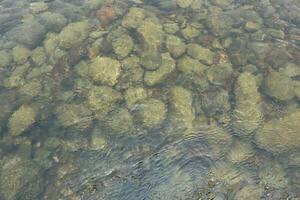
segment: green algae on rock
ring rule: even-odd
[[[15,47],[14,47],[12,51],[13,59],[16,64],[24,64],[30,56],[31,55],[31,51],[25,47],[20,45]]]
[[[93,61],[91,65],[90,64],[89,73],[90,77],[96,82],[99,82],[106,85],[113,86],[116,84],[120,75],[121,69],[121,65],[118,60],[113,59],[109,57],[96,57]]]
[[[242,136],[248,136],[252,134],[259,126],[262,122],[263,118],[263,115],[261,111],[261,106],[262,100],[256,83],[255,76],[247,72],[243,72],[238,78],[235,87],[235,98],[236,102],[234,111],[232,115],[232,126],[234,131],[238,134]]]
[[[71,127],[77,130],[83,130],[87,128],[91,125],[93,118],[91,110],[86,106],[82,104],[64,104],[59,106],[58,106],[56,110],[56,114],[59,121],[62,125],[63,126],[67,128]]]
[[[133,49],[134,47],[134,43],[132,39],[129,35],[123,35],[119,37],[114,39],[112,42],[112,46],[114,50],[114,51],[120,58],[124,58],[124,57],[128,56]]]
[[[103,117],[109,112],[113,110],[117,101],[121,99],[121,94],[117,91],[107,86],[91,86],[93,87],[89,88],[87,99],[88,99],[88,103],[91,109],[91,110],[95,111],[97,117],[101,118]]]
[[[1,166],[0,171],[0,195],[4,198],[8,200],[13,199],[22,199],[27,200],[36,199],[40,194],[43,190],[42,182],[42,178],[39,173],[39,169],[36,164],[26,159],[17,156],[5,157],[5,163]]]
[[[116,110],[115,110],[107,115],[103,121],[104,126],[109,132],[109,134],[119,134],[132,133],[133,131],[133,118],[127,109],[121,108]]]
[[[17,109],[11,116],[9,119],[8,126],[10,135],[15,136],[16,136],[20,135],[36,122],[37,118],[37,113],[36,109],[30,106],[26,105],[23,105]]]
[[[157,18],[148,18],[143,21],[143,22],[137,29],[137,31],[140,35],[142,39],[146,44],[156,46],[160,44],[161,44],[162,41],[165,34],[163,31],[163,27],[162,26]]]
[[[300,134],[299,130],[300,126],[298,122],[300,118],[300,110],[296,108],[296,110],[286,114],[285,116],[280,119],[273,119],[263,124],[261,128],[256,131],[255,139],[255,143],[260,147],[274,153],[279,153],[287,151],[296,148],[300,147],[300,142],[299,140]]]
[[[190,6],[192,4],[193,0],[176,0],[177,5],[181,8],[186,8]]]
[[[163,53],[162,56],[162,62],[160,68],[154,71],[146,71],[144,75],[144,81],[147,86],[154,86],[161,83],[174,71],[176,66],[175,62],[172,58],[169,53]]]
[[[140,25],[141,25],[145,17],[145,10],[140,8],[134,7],[132,7],[124,17],[122,22],[122,26],[126,27],[127,28],[136,28]]]
[[[168,35],[166,40],[166,44],[167,48],[171,54],[174,58],[180,57],[181,55],[185,53],[186,48],[185,44],[179,37],[172,35]]]
[[[77,22],[74,22],[69,24],[65,27],[63,29],[60,33],[59,36],[59,41],[60,46],[67,49],[72,47],[82,42],[88,37],[89,31],[89,23],[86,21],[81,21]]]
[[[167,110],[166,105],[160,100],[152,98],[148,98],[146,99],[137,105],[136,112],[137,121],[141,121],[142,125],[147,128],[158,128],[166,118]]]
[[[195,44],[191,43],[193,44],[188,44],[187,51],[188,55],[189,55],[193,58],[199,60],[199,61],[209,65],[213,64],[214,57],[214,53],[210,50],[207,48],[202,47],[199,45]]]
[[[182,87],[176,86],[172,88],[171,88],[169,92],[170,100],[169,99],[170,113],[170,125],[172,129],[179,129],[183,131],[187,134],[189,134],[193,129],[193,123],[195,119],[195,115],[192,103],[193,99],[191,91],[188,90]]]
[[[147,98],[147,94],[146,90],[142,87],[131,87],[126,90],[124,95],[126,102],[127,107],[130,109],[134,107],[135,104],[141,101],[142,101]]]

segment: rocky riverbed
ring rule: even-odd
[[[0,0],[0,199],[7,200],[161,200],[219,200],[300,199],[300,0],[122,0],[47,0],[41,1],[19,0],[12,1]]]

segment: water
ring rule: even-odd
[[[300,199],[300,45],[300,4],[299,0],[146,0],[0,0],[0,200],[154,200],[213,200]]]

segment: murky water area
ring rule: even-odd
[[[300,0],[294,0],[0,0],[0,200],[7,200],[300,200]]]

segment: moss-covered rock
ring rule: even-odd
[[[40,66],[44,64],[46,62],[47,56],[46,58],[46,53],[43,47],[39,47],[35,48],[32,52],[31,57],[32,61],[36,66]]]
[[[215,65],[208,68],[206,72],[207,78],[208,79],[210,83],[215,84],[213,85],[225,86],[229,83],[230,83],[233,70],[232,67],[233,66],[229,63],[225,63],[223,64]]]
[[[180,30],[178,24],[174,22],[167,22],[169,23],[165,23],[163,26],[164,31],[169,34],[174,34]]]
[[[156,46],[151,46],[141,52],[140,58],[140,62],[144,69],[152,71],[153,70],[157,70],[161,65],[162,61],[162,57],[161,53],[157,50]]]
[[[39,13],[43,12],[47,10],[48,10],[48,4],[44,2],[32,2],[34,3],[30,3],[30,8],[31,12],[36,14]]]
[[[196,85],[201,87],[201,89],[205,89],[208,85],[206,78],[205,71],[207,68],[207,66],[199,62],[199,61],[188,56],[183,56],[185,57],[180,58],[177,64],[178,71],[182,73],[187,80],[189,80]]]
[[[105,86],[101,86],[97,87],[98,86],[94,86],[89,89],[88,94],[88,103],[91,109],[96,112],[97,117],[101,118],[105,116],[108,112],[112,111],[116,105],[117,101],[121,99],[121,94],[117,91],[109,87]]]
[[[263,124],[261,128],[258,129],[255,136],[255,140],[256,144],[262,148],[275,153],[279,153],[300,147],[300,143],[299,139],[300,135],[300,126],[298,122],[300,118],[300,109],[296,109],[298,110],[292,111],[283,117],[283,118],[271,120]]]
[[[39,170],[37,166],[30,161],[23,159],[19,157],[15,156],[16,157],[9,157],[5,158],[4,163],[1,167],[0,172],[0,196],[7,200],[18,199],[26,200],[37,199],[43,190],[43,187],[41,175],[39,174]]]
[[[193,105],[192,106],[193,99],[191,91],[187,90],[182,87],[177,86],[172,88],[171,88],[169,92],[169,105],[170,111],[169,109],[170,114],[169,119],[170,117],[170,125],[171,129],[173,129],[183,131],[188,134],[193,128],[193,121],[195,120],[195,116],[194,112]]]
[[[37,118],[37,113],[36,109],[30,106],[26,105],[22,105],[11,115],[8,122],[9,134],[13,136],[17,136],[20,135],[36,122]]]
[[[63,104],[58,106],[56,110],[56,115],[59,121],[62,125],[63,127],[68,128],[72,127],[73,128],[77,130],[83,130],[87,128],[91,125],[93,119],[92,112],[88,107],[82,104],[76,104],[72,103],[74,104]]]
[[[140,84],[143,80],[143,76],[144,72],[143,68],[141,66],[139,57],[135,56],[131,56],[126,58],[122,61],[122,72],[119,78],[118,83],[116,86],[116,88],[121,89],[126,89],[131,86],[135,86],[140,85]]]
[[[99,82],[106,85],[113,86],[116,84],[120,75],[121,70],[121,66],[119,62],[119,61],[116,60],[108,57],[97,57],[92,61],[94,62],[90,65],[89,72],[90,77],[96,82]]]
[[[90,148],[91,150],[95,150],[99,151],[103,149],[107,146],[107,142],[105,137],[104,136],[103,132],[99,127],[95,127],[91,133],[90,144]]]
[[[28,71],[30,67],[29,63],[24,63],[26,64],[20,65],[13,70],[11,74],[8,78],[4,80],[4,86],[8,88],[20,87],[21,86],[25,84],[25,75],[27,71]]]
[[[2,68],[6,67],[11,64],[11,63],[13,59],[13,57],[11,53],[7,51],[3,50],[1,51],[0,52],[0,68]]]
[[[167,110],[166,105],[161,101],[157,99],[151,98],[149,98],[145,100],[137,105],[136,112],[136,119],[137,121],[142,123],[142,125],[146,128],[158,128],[166,118]]]
[[[243,72],[238,78],[235,87],[235,101],[236,99],[235,107],[232,118],[232,126],[234,131],[240,135],[245,136],[250,135],[253,131],[257,129],[260,124],[261,124],[263,119],[263,115],[261,111],[261,106],[262,100],[259,92],[258,91],[258,87],[256,81],[255,76],[247,72]]]
[[[47,29],[52,31],[57,32],[61,30],[67,23],[67,19],[62,14],[50,12],[45,12],[40,15],[41,19],[41,21],[45,26]]]
[[[137,31],[141,37],[145,44],[156,46],[160,44],[161,44],[162,41],[164,36],[165,35],[163,31],[162,26],[157,18],[147,18],[147,19],[143,21],[143,22],[137,29]]]
[[[295,95],[293,80],[291,78],[277,72],[271,72],[266,78],[265,83],[265,87],[267,94],[281,101],[284,101],[291,100]]]
[[[239,141],[235,141],[231,149],[227,155],[227,157],[231,162],[236,163],[240,163],[245,162],[255,155],[255,152],[251,145],[252,144],[246,143],[248,142]]]
[[[188,55],[189,55],[193,58],[199,60],[199,61],[209,65],[213,64],[214,57],[214,53],[210,50],[199,45],[195,44],[188,44],[187,51]]]
[[[254,185],[246,185],[236,192],[235,197],[234,195],[234,200],[246,199],[251,200],[257,200],[262,198],[263,196],[263,189]]]
[[[178,37],[173,35],[168,35],[166,41],[166,45],[169,52],[170,52],[172,56],[176,58],[181,56],[181,55],[185,53],[186,47],[185,43]]]
[[[19,91],[20,92],[22,99],[24,96],[26,100],[28,98],[30,99],[36,97],[40,94],[41,94],[43,85],[42,86],[41,80],[37,79],[33,79],[29,81],[21,87],[20,86]]]
[[[176,66],[175,62],[172,58],[169,53],[163,53],[162,56],[162,62],[160,68],[155,71],[146,71],[144,75],[144,80],[145,84],[149,86],[153,86],[161,83],[175,70]]]
[[[279,162],[267,160],[260,167],[258,171],[259,179],[260,177],[260,181],[259,183],[261,187],[266,188],[278,189],[286,187],[288,180],[286,177],[286,175],[285,171],[283,167]]]
[[[13,59],[16,64],[24,64],[27,60],[31,54],[31,51],[25,47],[20,45],[15,47],[14,47],[12,51]]]
[[[86,21],[81,21],[77,22],[74,22],[69,24],[65,27],[63,29],[60,33],[59,36],[59,43],[61,47],[66,48],[70,48],[82,42],[88,37],[89,33],[89,23]]]
[[[133,119],[131,115],[128,111],[127,109],[122,108],[120,109],[115,110],[107,115],[103,121],[103,123],[105,127],[106,130],[108,130],[108,134],[122,134],[126,133],[129,134],[133,132]]]
[[[190,40],[197,37],[200,33],[200,30],[199,32],[198,28],[195,27],[189,24],[185,27],[186,28],[181,29],[181,33],[183,37],[187,40]]]
[[[132,39],[129,35],[121,35],[120,37],[116,38],[112,41],[112,46],[114,51],[120,58],[124,58],[124,57],[128,56],[133,49],[134,47],[134,43]]]
[[[123,19],[122,23],[122,27],[123,26],[127,28],[137,28],[143,21],[145,17],[145,10],[140,8],[134,7],[133,6],[125,16]]]
[[[131,87],[126,90],[124,95],[126,102],[126,104],[129,109],[133,108],[136,103],[140,102],[147,98],[147,91],[142,87]]]
[[[206,24],[210,31],[213,35],[218,36],[224,37],[225,36],[229,33],[232,28],[233,23],[234,23],[231,17],[225,14],[215,14],[208,17],[206,19]]]
[[[192,4],[193,0],[176,0],[177,5],[181,8],[186,8],[190,6]]]

